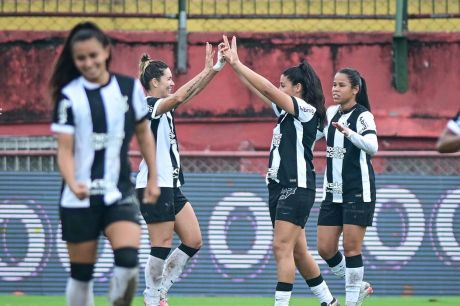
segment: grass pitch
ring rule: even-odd
[[[168,302],[172,306],[268,306],[273,305],[273,298],[248,298],[226,297],[171,297]],[[460,296],[454,297],[382,297],[372,296],[365,301],[365,306],[456,306],[460,305]],[[22,296],[0,295],[0,306],[65,306],[65,298],[62,296]],[[313,298],[292,298],[290,306],[318,306],[319,304],[317,300]],[[96,306],[106,306],[107,302],[105,297],[96,297]],[[139,296],[132,305],[135,306],[140,306],[144,305],[142,300]],[[339,300],[344,305],[344,300],[342,296]]]

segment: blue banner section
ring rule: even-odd
[[[372,283],[377,295],[457,295],[460,291],[460,179],[456,177],[414,176],[377,176],[377,202],[373,227],[368,228],[364,245],[365,279]],[[267,206],[267,193],[263,178],[257,174],[230,173],[224,174],[187,174],[183,192],[193,205],[200,222],[204,246],[190,262],[180,280],[170,289],[173,295],[203,295],[272,296],[276,283],[276,269],[271,247],[273,234]],[[34,173],[0,172],[0,293],[23,292],[27,294],[63,294],[69,269],[69,264],[64,243],[61,241],[58,208],[61,179],[57,173]],[[344,280],[335,278],[316,251],[316,224],[322,191],[317,188],[317,201],[311,213],[306,229],[310,249],[320,264],[324,277],[335,295],[344,295]],[[113,256],[107,241],[102,237],[99,247],[99,259],[94,272],[96,294],[105,294],[112,269]],[[148,234],[143,223],[141,259],[141,273],[149,251]],[[304,281],[298,275],[293,293],[298,296],[312,296]],[[142,274],[138,290],[140,295],[144,285]],[[322,177],[318,177],[318,187],[322,185]]]

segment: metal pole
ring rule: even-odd
[[[186,13],[186,0],[178,0],[179,2],[178,34],[177,41],[177,48],[176,52],[177,58],[176,57],[177,67],[177,73],[187,73],[187,44]]]
[[[408,90],[408,43],[406,35],[408,29],[407,25],[408,21],[408,4],[407,0],[397,0],[396,20],[395,32],[393,36],[393,80],[396,90],[402,93]]]

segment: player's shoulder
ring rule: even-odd
[[[326,111],[326,114],[328,118],[334,116],[338,111],[340,107],[340,105],[331,105],[333,106],[329,106]]]

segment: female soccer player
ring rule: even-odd
[[[202,244],[201,232],[196,215],[189,201],[182,193],[180,188],[184,183],[174,120],[174,114],[175,110],[186,103],[203,89],[223,67],[226,61],[220,60],[213,66],[213,59],[214,53],[211,45],[206,43],[205,68],[191,80],[178,89],[175,93],[171,93],[174,85],[172,74],[170,69],[164,62],[150,59],[145,53],[140,60],[140,82],[148,93],[147,101],[149,108],[150,126],[156,140],[157,152],[158,183],[161,188],[161,195],[156,205],[152,206],[141,203],[141,212],[147,224],[151,245],[150,255],[145,267],[145,278],[144,303],[149,306],[167,305],[166,294],[174,282],[178,279],[187,263],[198,251]],[[145,161],[142,160],[136,182],[139,198],[143,195],[147,182],[147,178],[153,175],[148,171]],[[171,248],[174,231],[178,235],[182,243],[169,255]]]
[[[70,32],[55,66],[50,82],[52,100],[55,105],[51,129],[57,135],[58,149],[57,157],[60,170],[64,180],[60,202],[60,213],[62,229],[62,239],[66,241],[70,260],[70,275],[66,289],[67,304],[71,306],[94,306],[92,287],[92,276],[96,259],[98,237],[102,231],[110,241],[113,251],[115,264],[109,292],[109,305],[129,306],[135,292],[138,276],[138,253],[141,231],[138,219],[138,205],[134,189],[130,180],[130,168],[128,160],[128,146],[134,131],[136,135],[150,172],[156,173],[154,142],[146,119],[148,113],[140,83],[132,78],[111,73],[108,69],[110,58],[110,40],[94,23],[85,22],[75,26]],[[154,203],[159,195],[159,189],[156,183],[156,176],[152,174],[143,195],[145,203]]]
[[[223,36],[225,46],[223,50],[224,58],[231,66],[242,82],[271,107],[278,118],[278,123],[274,129],[270,153],[269,166],[266,179],[269,191],[269,206],[271,219],[274,226],[274,234],[273,249],[277,265],[277,277],[278,281],[275,294],[275,306],[281,306],[288,305],[293,287],[296,266],[306,281],[311,290],[319,299],[322,306],[338,305],[337,300],[332,296],[326,283],[323,279],[318,266],[314,259],[307,249],[306,235],[304,228],[315,199],[315,174],[312,162],[312,146],[315,140],[316,131],[323,123],[325,119],[324,98],[320,81],[312,67],[306,62],[302,62],[297,66],[286,69],[281,75],[278,89],[266,79],[243,64],[238,57],[236,40],[234,36],[230,47],[227,37]]]
[[[367,226],[372,226],[376,196],[374,172],[371,162],[371,158],[378,150],[376,127],[370,108],[365,81],[355,69],[345,68],[338,71],[334,78],[332,89],[332,97],[336,105],[329,107],[327,111],[327,118],[328,124],[323,131],[327,142],[327,164],[324,178],[323,193],[323,198],[318,219],[318,231],[317,240],[319,254],[327,263],[335,274],[341,277],[345,277],[346,301],[346,306],[354,306],[361,305],[365,297],[372,293],[372,289],[369,284],[363,281],[364,268],[361,253],[362,245]],[[338,249],[339,238],[343,232],[344,258]]]
[[[455,117],[450,120],[437,141],[436,148],[440,153],[451,153],[456,152],[460,150],[460,110]]]

